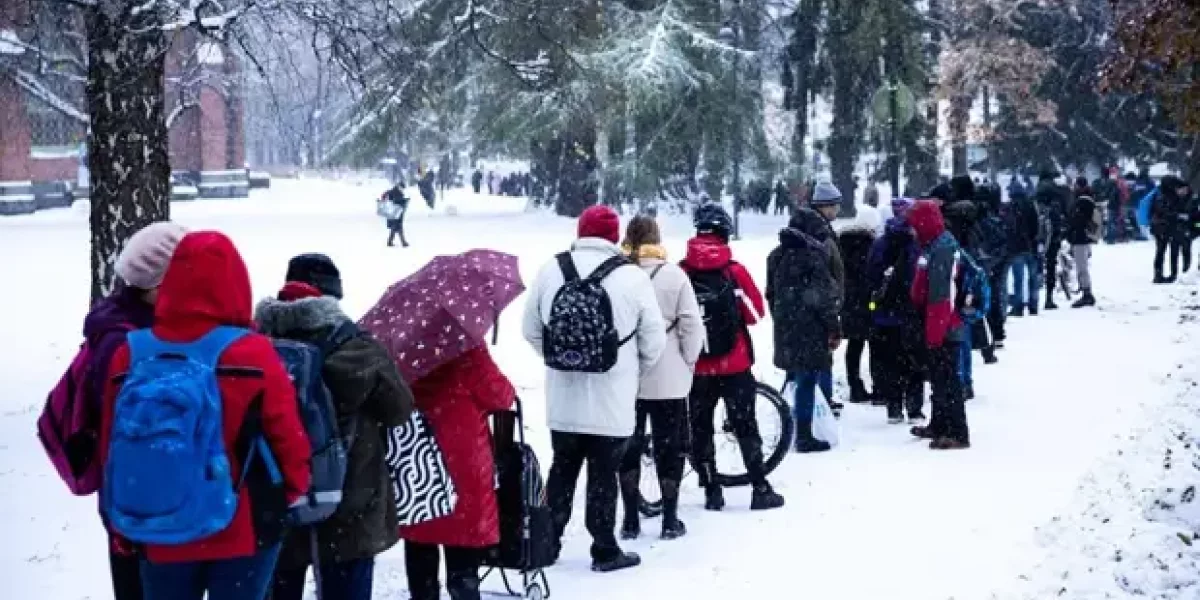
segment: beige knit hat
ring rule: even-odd
[[[152,223],[134,234],[128,241],[118,257],[115,266],[116,273],[126,284],[144,290],[151,290],[160,286],[175,249],[187,232],[182,226],[169,221]]]

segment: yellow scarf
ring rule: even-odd
[[[635,257],[631,256],[632,252],[632,248],[628,245],[624,243],[621,250],[627,255],[637,261],[644,259],[652,259],[667,260],[667,251],[661,245],[643,245],[638,248],[638,256]]]

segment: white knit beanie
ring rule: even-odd
[[[128,241],[118,257],[115,266],[116,273],[126,284],[144,290],[151,290],[160,286],[175,249],[187,232],[182,226],[169,221],[152,223],[134,234]]]

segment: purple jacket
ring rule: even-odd
[[[123,287],[109,296],[96,302],[85,319],[83,331],[85,338],[91,349],[90,363],[87,368],[87,375],[85,383],[89,392],[89,397],[94,399],[97,410],[99,410],[106,377],[113,357],[116,351],[125,341],[127,329],[143,329],[152,326],[154,315],[154,307],[141,299],[137,290]]]
[[[909,292],[920,253],[911,227],[903,217],[894,217],[887,222],[884,235],[879,237],[872,246],[867,262],[866,277],[871,290],[878,290],[882,287],[886,270],[893,266],[899,266],[888,289],[888,293],[879,301],[873,313],[873,321],[876,326],[895,327],[918,324],[921,317],[909,299]]]

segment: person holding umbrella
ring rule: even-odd
[[[439,599],[439,572],[441,555],[446,556],[447,590],[454,600],[479,600],[481,549],[500,543],[500,517],[494,485],[496,476],[487,417],[491,413],[510,409],[516,398],[515,389],[490,356],[486,342],[488,330],[495,325],[501,312],[523,291],[515,256],[479,249],[461,255],[437,257],[419,271],[392,286],[358,324],[384,345],[406,380],[411,382],[416,407],[431,427],[458,495],[451,515],[401,528],[400,537],[405,540],[405,559],[410,595],[415,600]]]

